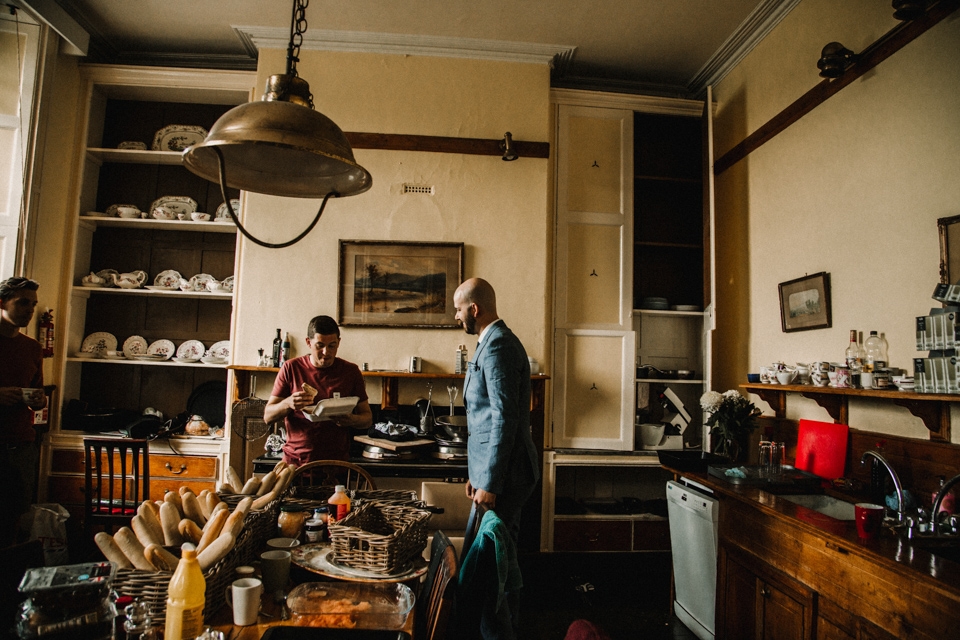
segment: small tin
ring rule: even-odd
[[[417,356],[412,356],[410,360],[409,368],[409,372],[413,373],[417,373],[421,372],[422,364],[421,357]]]

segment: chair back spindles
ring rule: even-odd
[[[112,438],[85,438],[84,443],[85,477],[85,490],[84,529],[89,534],[94,524],[102,524],[111,529],[116,526],[129,525],[141,502],[149,498],[149,445],[147,440],[116,439]]]

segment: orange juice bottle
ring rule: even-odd
[[[204,624],[203,613],[205,601],[205,580],[197,559],[196,549],[184,547],[181,560],[169,583],[166,605],[166,616],[164,632],[164,640],[192,640],[202,633]]]
[[[346,494],[344,485],[336,485],[334,494],[328,500],[328,504],[333,505],[328,516],[329,519],[338,521],[345,517],[349,512],[351,503],[350,499]]]

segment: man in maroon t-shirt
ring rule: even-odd
[[[316,316],[308,323],[306,342],[311,353],[284,362],[274,384],[271,396],[265,408],[264,419],[267,423],[284,420],[287,434],[283,458],[285,462],[301,465],[311,461],[327,459],[348,460],[353,429],[366,431],[372,424],[372,414],[359,366],[336,357],[340,342],[340,328],[330,316]],[[338,415],[327,421],[312,422],[303,416],[302,410],[322,399],[337,397],[355,396],[359,398],[352,414]],[[316,396],[304,391],[304,382],[317,390]]]
[[[36,308],[38,283],[23,277],[13,277],[0,282],[0,468],[10,471],[9,502],[13,509],[13,517],[0,519],[0,548],[14,543],[19,518],[35,500],[38,469],[38,452],[33,424],[34,410],[42,409],[47,403],[43,392],[42,347],[37,341],[20,332],[28,326]]]

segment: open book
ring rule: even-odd
[[[348,414],[352,412],[360,399],[355,396],[331,398],[318,401],[316,405],[308,406],[303,409],[303,415],[309,420],[315,422],[329,419],[334,416]]]

